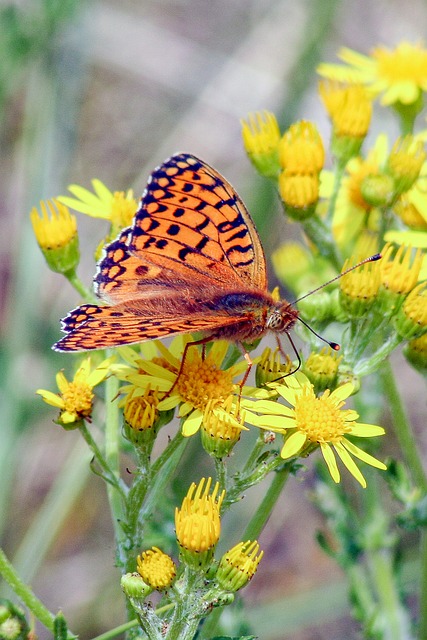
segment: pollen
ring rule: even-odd
[[[298,430],[304,433],[311,442],[321,444],[328,443],[332,444],[340,442],[344,434],[350,432],[350,428],[345,421],[346,411],[339,410],[344,403],[335,401],[331,399],[329,389],[319,398],[314,395],[311,389],[307,389],[297,400],[295,406],[295,411],[296,425]]]
[[[172,559],[166,554],[156,547],[152,547],[152,549],[143,552],[137,559],[137,566],[138,572],[146,583],[155,589],[160,590],[165,589],[170,586],[176,575],[176,566]]]
[[[194,407],[199,409],[204,410],[208,401],[214,401],[223,402],[232,394],[234,387],[231,373],[220,369],[212,360],[209,356],[203,360],[197,352],[191,361],[189,356],[185,362],[183,369],[178,379],[177,386],[177,390],[180,396]]]
[[[65,412],[74,413],[81,417],[86,417],[91,414],[94,395],[90,386],[85,383],[71,381],[62,394]]]

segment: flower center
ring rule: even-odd
[[[75,413],[81,417],[89,416],[91,412],[94,395],[90,386],[85,383],[74,382],[70,382],[67,388],[62,395],[64,402],[65,410],[71,413]]]
[[[233,386],[232,377],[230,372],[219,369],[209,356],[203,360],[197,352],[191,360],[187,358],[177,383],[177,390],[180,396],[194,407],[203,410],[209,400],[217,401],[214,404],[224,401],[233,391]]]
[[[344,403],[336,404],[330,397],[328,390],[319,398],[315,397],[311,389],[309,390],[304,390],[303,394],[298,398],[295,404],[295,415],[297,428],[304,433],[311,442],[320,443],[334,443],[339,442],[344,434],[350,432],[350,428],[345,422],[346,411],[341,411],[340,407]]]

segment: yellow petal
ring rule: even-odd
[[[289,437],[284,444],[281,450],[280,454],[282,459],[287,459],[294,456],[300,452],[306,441],[306,435],[299,431],[297,431]]]
[[[247,415],[245,420],[258,427],[269,429],[280,432],[289,429],[295,428],[295,420],[292,418],[275,416],[271,415],[265,415],[261,416],[254,416],[250,421]]]
[[[64,393],[68,388],[69,384],[63,372],[59,371],[56,375],[56,381],[58,388],[61,393]]]
[[[359,482],[363,488],[366,488],[366,481],[359,469],[344,447],[339,443],[334,445],[335,450],[345,466],[348,470],[355,478]]]
[[[201,425],[203,417],[203,413],[200,410],[196,409],[184,422],[182,426],[182,434],[187,437],[194,435],[199,429]]]
[[[107,358],[92,372],[88,376],[86,381],[88,385],[92,388],[94,387],[104,380],[107,375],[108,375],[112,358]]]
[[[351,427],[350,434],[354,436],[361,437],[369,437],[383,435],[385,434],[385,430],[381,427],[376,425],[360,423],[357,423]]]
[[[174,409],[180,402],[180,397],[177,395],[172,395],[159,402],[158,407],[157,407],[159,411],[167,411],[171,409]]]
[[[361,449],[349,441],[343,438],[342,444],[352,455],[360,459],[370,465],[379,469],[383,470],[387,469],[386,465]]]
[[[350,381],[338,387],[333,391],[331,395],[331,399],[335,400],[342,401],[348,398],[352,394],[354,390],[354,386]]]
[[[52,392],[47,390],[39,389],[35,393],[41,395],[42,399],[47,403],[52,406],[59,408],[64,408],[64,402],[61,396]]]
[[[331,476],[335,483],[339,483],[340,479],[340,475],[334,454],[329,444],[325,443],[320,445],[323,456],[326,463]]]
[[[110,202],[114,196],[114,195],[102,181],[98,179],[94,179],[90,182],[92,182],[93,188],[99,199],[106,203]]]
[[[191,403],[187,402],[183,402],[180,407],[179,412],[179,417],[183,417],[189,414],[194,408],[194,407]]]
[[[254,402],[250,408],[258,413],[275,415],[284,416],[292,416],[293,414],[292,410],[277,402],[268,400],[260,400],[255,402]]]

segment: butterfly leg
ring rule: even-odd
[[[186,343],[183,352],[180,365],[177,376],[175,380],[170,388],[166,393],[163,398],[164,399],[168,398],[175,388],[182,373],[184,369],[186,359],[189,348],[193,346],[203,345],[203,355],[205,352],[205,347],[208,342],[212,341],[212,337],[208,335],[208,337]]]
[[[291,344],[298,361],[296,368],[273,381],[274,382],[280,381],[286,377],[295,373],[299,370],[302,364],[301,357],[299,353],[293,340],[288,332],[285,332]],[[276,340],[280,354],[284,357],[285,361],[291,362],[289,356],[284,352],[279,336],[276,335]]]
[[[253,365],[253,362],[248,352],[245,348],[243,344],[239,342],[237,343],[242,352],[245,359],[248,365],[245,373],[242,379],[239,384],[240,388],[239,397],[241,396],[243,387],[246,383]]]

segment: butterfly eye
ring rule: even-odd
[[[286,306],[281,306],[280,308],[274,309],[268,317],[266,323],[267,328],[272,331],[277,332],[281,332],[285,330],[290,329],[293,325],[298,315],[296,311],[290,307],[287,303]]]

